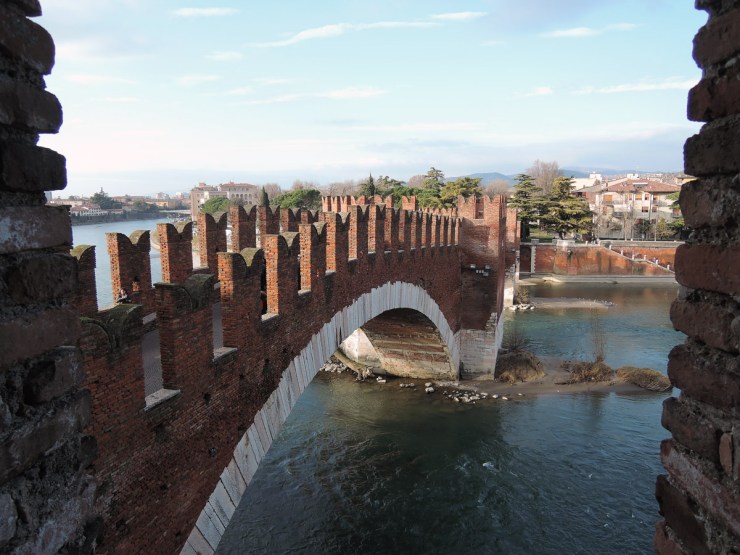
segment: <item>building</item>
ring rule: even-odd
[[[257,204],[259,197],[259,187],[253,184],[228,182],[229,183],[212,186],[201,183],[190,191],[190,200],[191,216],[194,221],[196,219],[202,205],[211,198],[218,197],[224,197],[230,200],[234,199],[241,201],[244,205]]]

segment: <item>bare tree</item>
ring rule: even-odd
[[[345,180],[338,182],[333,182],[322,188],[323,193],[328,196],[343,196],[356,194],[358,187],[356,180]]]
[[[270,199],[274,198],[282,193],[281,187],[276,183],[266,183],[263,187],[267,194]]]
[[[560,175],[560,170],[557,161],[545,162],[538,159],[533,164],[525,173],[529,175],[533,178],[536,186],[541,188],[542,190],[540,194],[543,196],[549,196],[553,189],[554,180]]]
[[[487,196],[505,195],[510,192],[511,188],[511,184],[507,180],[501,179],[497,179],[485,185],[484,192]]]
[[[423,188],[424,186],[425,175],[414,175],[408,180],[407,185],[410,188]]]
[[[319,187],[317,183],[312,181],[307,181],[295,179],[290,190],[297,191],[295,190],[314,189],[318,189]]]

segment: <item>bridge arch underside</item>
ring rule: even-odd
[[[461,335],[452,329],[437,303],[423,288],[410,283],[395,282],[385,284],[364,294],[338,313],[317,332],[283,372],[278,385],[255,416],[253,421],[234,449],[231,460],[222,473],[216,486],[201,513],[183,548],[182,554],[211,553],[215,551],[238,505],[260,464],[300,396],[326,361],[353,332],[382,314],[379,323],[395,321],[398,325],[400,319],[413,323],[429,333],[436,327],[437,346],[444,350],[450,367],[457,370],[460,362],[459,344]]]
[[[348,358],[362,365],[374,368],[374,373],[387,374],[400,377],[422,379],[457,379],[459,375],[458,367],[452,363],[450,352],[433,322],[423,314],[417,311],[403,308],[387,311],[369,321],[343,341],[339,349]]]

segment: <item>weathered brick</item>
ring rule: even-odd
[[[18,517],[14,502],[10,495],[6,493],[0,494],[0,549],[12,539],[15,534]]]
[[[684,148],[684,164],[686,173],[696,176],[710,176],[716,174],[731,174],[740,172],[740,116],[734,116],[721,119],[705,125],[700,133],[687,139]]]
[[[740,73],[736,70],[717,77],[709,77],[702,80],[689,91],[688,104],[688,119],[695,121],[702,121],[706,122],[740,112]]]
[[[4,54],[9,57],[17,59],[39,72],[45,75],[50,73],[54,63],[55,48],[51,37],[48,32],[39,25],[5,6],[0,5],[0,53]]]
[[[732,477],[735,469],[733,462],[734,458],[733,434],[731,432],[727,432],[720,435],[719,446],[719,461],[722,468],[725,473]]]
[[[686,494],[680,491],[671,484],[666,476],[660,475],[657,480],[656,487],[656,498],[659,503],[662,513],[678,538],[696,555],[711,554],[706,545],[706,537],[704,529],[695,511],[696,503]]]
[[[734,333],[732,327],[733,320],[738,317],[737,311],[729,306],[716,305],[710,302],[694,301],[678,299],[672,303],[670,311],[671,321],[676,329],[702,341],[708,345],[729,352],[737,353],[740,348],[740,336]]]
[[[5,283],[9,299],[18,304],[45,301],[62,298],[74,290],[77,284],[74,262],[72,258],[65,254],[39,254],[21,258],[4,273],[0,277]]]
[[[50,401],[63,395],[72,388],[80,385],[84,377],[81,355],[77,347],[60,347],[48,353],[41,359],[36,361],[30,366],[29,373],[24,383],[24,399],[26,403],[36,405]]]
[[[0,80],[0,123],[38,133],[56,133],[61,126],[63,117],[61,106],[56,96],[48,92],[17,81]]]
[[[697,400],[725,410],[732,410],[740,405],[740,364],[737,357],[702,346],[693,345],[679,345],[673,348],[669,355],[668,368],[668,374],[673,384],[687,395]]]
[[[17,7],[22,13],[28,17],[34,17],[42,15],[41,6],[39,0],[8,0],[9,3]]]
[[[68,402],[40,415],[34,419],[25,423],[22,428],[15,430],[0,446],[0,483],[7,481],[10,477],[17,476],[35,463],[39,456],[64,444],[74,435],[80,433],[89,420],[91,412],[91,400],[89,392],[83,390],[72,397]]]
[[[701,289],[734,295],[740,294],[740,246],[686,245],[680,245],[676,252],[676,280],[682,285],[696,289]]]
[[[685,184],[682,188],[680,195],[681,210],[687,225],[694,228],[705,226],[723,227],[733,222],[740,211],[740,175],[731,177],[725,176],[697,179]]]
[[[719,463],[719,449],[718,438],[722,431],[721,427],[704,417],[695,406],[690,406],[689,402],[672,397],[664,400],[661,424],[671,432],[674,438],[682,444],[703,457],[715,463]]]
[[[707,67],[728,59],[740,52],[740,10],[736,5],[735,8],[722,15],[711,17],[705,26],[700,29],[694,39],[693,57],[700,67]],[[719,14],[723,9],[716,6],[724,2],[716,0],[699,0],[696,6]],[[732,2],[723,1],[729,6]]]
[[[72,236],[69,209],[65,207],[47,206],[18,206],[0,208],[0,254],[6,254],[25,250],[51,248],[70,248],[72,243]]]
[[[0,315],[0,366],[7,366],[16,362],[34,357],[60,345],[74,345],[79,335],[79,319],[73,311],[65,309],[50,309],[38,312],[27,312],[12,319],[8,319],[11,315]]]
[[[16,143],[2,143],[0,147],[0,189],[21,192],[32,192],[58,190],[64,189],[67,184],[66,161],[65,157],[50,149],[36,146]]]

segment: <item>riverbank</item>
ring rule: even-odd
[[[545,283],[554,285],[561,284],[633,284],[643,286],[653,284],[676,284],[675,276],[647,276],[639,275],[635,276],[617,275],[567,275],[545,274],[539,274],[532,276],[522,278],[516,282],[520,285],[537,285]]]

